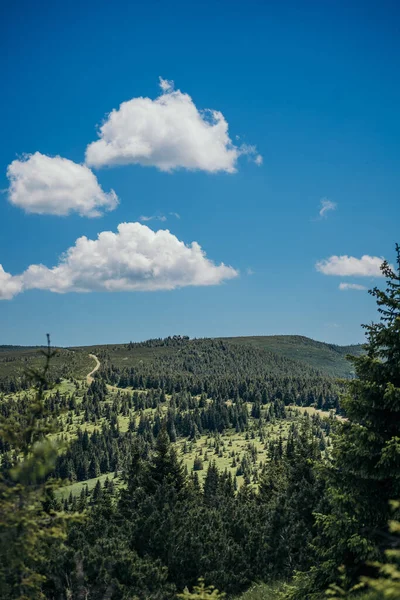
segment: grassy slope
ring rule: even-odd
[[[85,481],[81,481],[70,484],[59,488],[55,490],[55,496],[61,500],[68,499],[71,492],[73,496],[79,496],[81,492],[82,488],[87,487],[89,492],[93,490],[99,479],[103,487],[106,479],[113,480],[113,478],[117,488],[120,487],[121,483],[120,479],[114,479],[114,473],[110,473],[106,474],[103,474],[96,478],[89,479]]]
[[[245,455],[249,456],[249,448],[254,445],[257,449],[257,455],[255,462],[251,461],[253,468],[259,469],[268,459],[266,444],[271,440],[281,439],[285,443],[291,423],[301,418],[301,411],[295,408],[286,420],[278,420],[273,423],[265,423],[264,428],[266,436],[264,443],[260,441],[257,424],[252,418],[249,419],[250,427],[254,429],[256,436],[252,438],[251,433],[246,441],[246,433],[237,433],[233,430],[228,430],[221,434],[204,434],[196,441],[186,440],[187,451],[184,452],[185,439],[179,438],[175,445],[179,455],[190,474],[193,470],[195,456],[199,457],[204,461],[203,470],[197,471],[200,482],[203,484],[210,461],[214,462],[220,471],[229,470],[234,478],[237,468],[232,466],[232,460],[231,452],[235,453],[238,466]],[[78,482],[64,486],[55,491],[58,498],[68,498],[70,491],[74,495],[79,495],[82,487],[88,485],[89,492],[96,485],[98,478],[103,484],[107,476],[112,479],[115,473],[108,473],[96,478]],[[71,440],[77,435],[78,427],[91,433],[95,428],[100,429],[104,420],[100,420],[97,424],[89,423],[82,425],[79,419],[75,419],[74,425],[63,430],[64,439]],[[126,431],[130,417],[118,416],[120,430]],[[239,488],[243,482],[243,476],[237,476],[237,483]],[[328,417],[330,413],[319,411],[321,417]],[[215,443],[217,439],[220,450],[220,454],[216,452]],[[131,416],[136,415],[139,420],[139,414],[132,411]],[[116,392],[110,392],[112,398]],[[144,412],[153,412],[151,408]],[[120,485],[119,478],[116,484]]]

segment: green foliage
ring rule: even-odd
[[[284,596],[285,583],[281,582],[269,584],[270,583],[262,583],[254,585],[245,592],[238,598],[235,600],[282,600]]]
[[[185,600],[222,600],[225,596],[225,594],[220,592],[212,586],[206,587],[202,578],[200,577],[198,586],[194,586],[192,593],[186,588],[182,594],[178,594],[176,597]]]
[[[345,567],[341,567],[341,579],[342,585],[332,584],[326,594],[334,600],[340,600],[343,598],[347,598],[351,599],[356,597],[362,600],[398,600],[400,594],[400,522],[393,520],[389,522],[390,546],[385,552],[385,562],[380,562],[376,561],[368,564],[375,572],[375,576],[370,575],[361,577],[360,582],[356,584],[349,589],[346,585],[346,578]],[[391,503],[393,509],[398,510],[400,506],[400,502],[396,501]],[[360,590],[363,591],[360,595]]]

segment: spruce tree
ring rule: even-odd
[[[167,430],[164,425],[157,438],[156,447],[156,451],[150,466],[150,478],[158,485],[167,484],[179,491],[184,487],[185,479],[182,462],[178,457],[175,449],[171,444]]]

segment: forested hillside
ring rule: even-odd
[[[132,365],[142,360],[146,362],[151,359],[159,358],[169,355],[174,355],[186,345],[192,345],[194,351],[197,343],[205,342],[223,342],[231,348],[236,347],[238,353],[240,345],[254,350],[257,356],[267,364],[271,362],[273,354],[295,361],[300,361],[302,365],[306,365],[323,373],[335,377],[354,377],[354,369],[352,365],[346,358],[348,354],[358,356],[363,352],[362,345],[340,346],[316,341],[306,337],[293,335],[289,336],[281,336],[263,336],[220,338],[205,340],[191,340],[185,336],[175,336],[165,339],[158,339],[127,345],[112,345],[84,348],[82,349],[92,352],[107,352],[113,364],[119,367]],[[135,349],[135,353],[129,353],[125,351]]]
[[[278,336],[260,336],[229,338],[223,338],[236,344],[241,344],[250,345],[255,348],[264,349],[285,357],[303,362],[328,374],[337,377],[354,377],[354,368],[350,362],[346,359],[347,355],[359,356],[362,352],[362,345],[341,346],[319,342],[303,336],[287,335],[280,335]]]
[[[209,397],[215,398],[219,396],[226,400],[233,399],[238,396],[246,401],[266,402],[269,398],[279,398],[284,400],[286,404],[294,403],[307,406],[315,404],[318,408],[337,407],[339,388],[337,382],[323,372],[304,363],[283,357],[267,350],[223,340],[202,339],[194,340],[178,336],[159,340],[151,340],[141,343],[130,343],[124,346],[110,346],[92,347],[87,350],[97,355],[101,363],[101,375],[106,382],[122,388],[131,387],[138,389],[163,389],[168,393],[186,390],[195,395],[205,392]]]

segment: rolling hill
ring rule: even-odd
[[[361,345],[340,346],[317,341],[302,336],[292,335],[277,335],[275,336],[254,336],[214,338],[214,342],[223,342],[232,347],[247,348],[257,360],[265,360],[266,364],[271,363],[272,355],[298,363],[304,363],[306,370],[311,367],[330,377],[348,378],[354,375],[352,364],[346,358],[347,354],[358,355],[363,351]],[[202,339],[190,340],[186,337],[174,336],[163,340],[159,339],[136,343],[77,347],[59,350],[53,362],[55,375],[82,378],[89,372],[93,361],[87,354],[93,353],[105,358],[119,368],[135,366],[135,364],[152,363],[156,360],[169,360],[178,353],[195,351],[197,360],[202,359],[197,350],[202,344]],[[22,377],[27,367],[37,367],[41,364],[40,347],[8,346],[2,345],[0,349],[0,379],[14,376]]]

